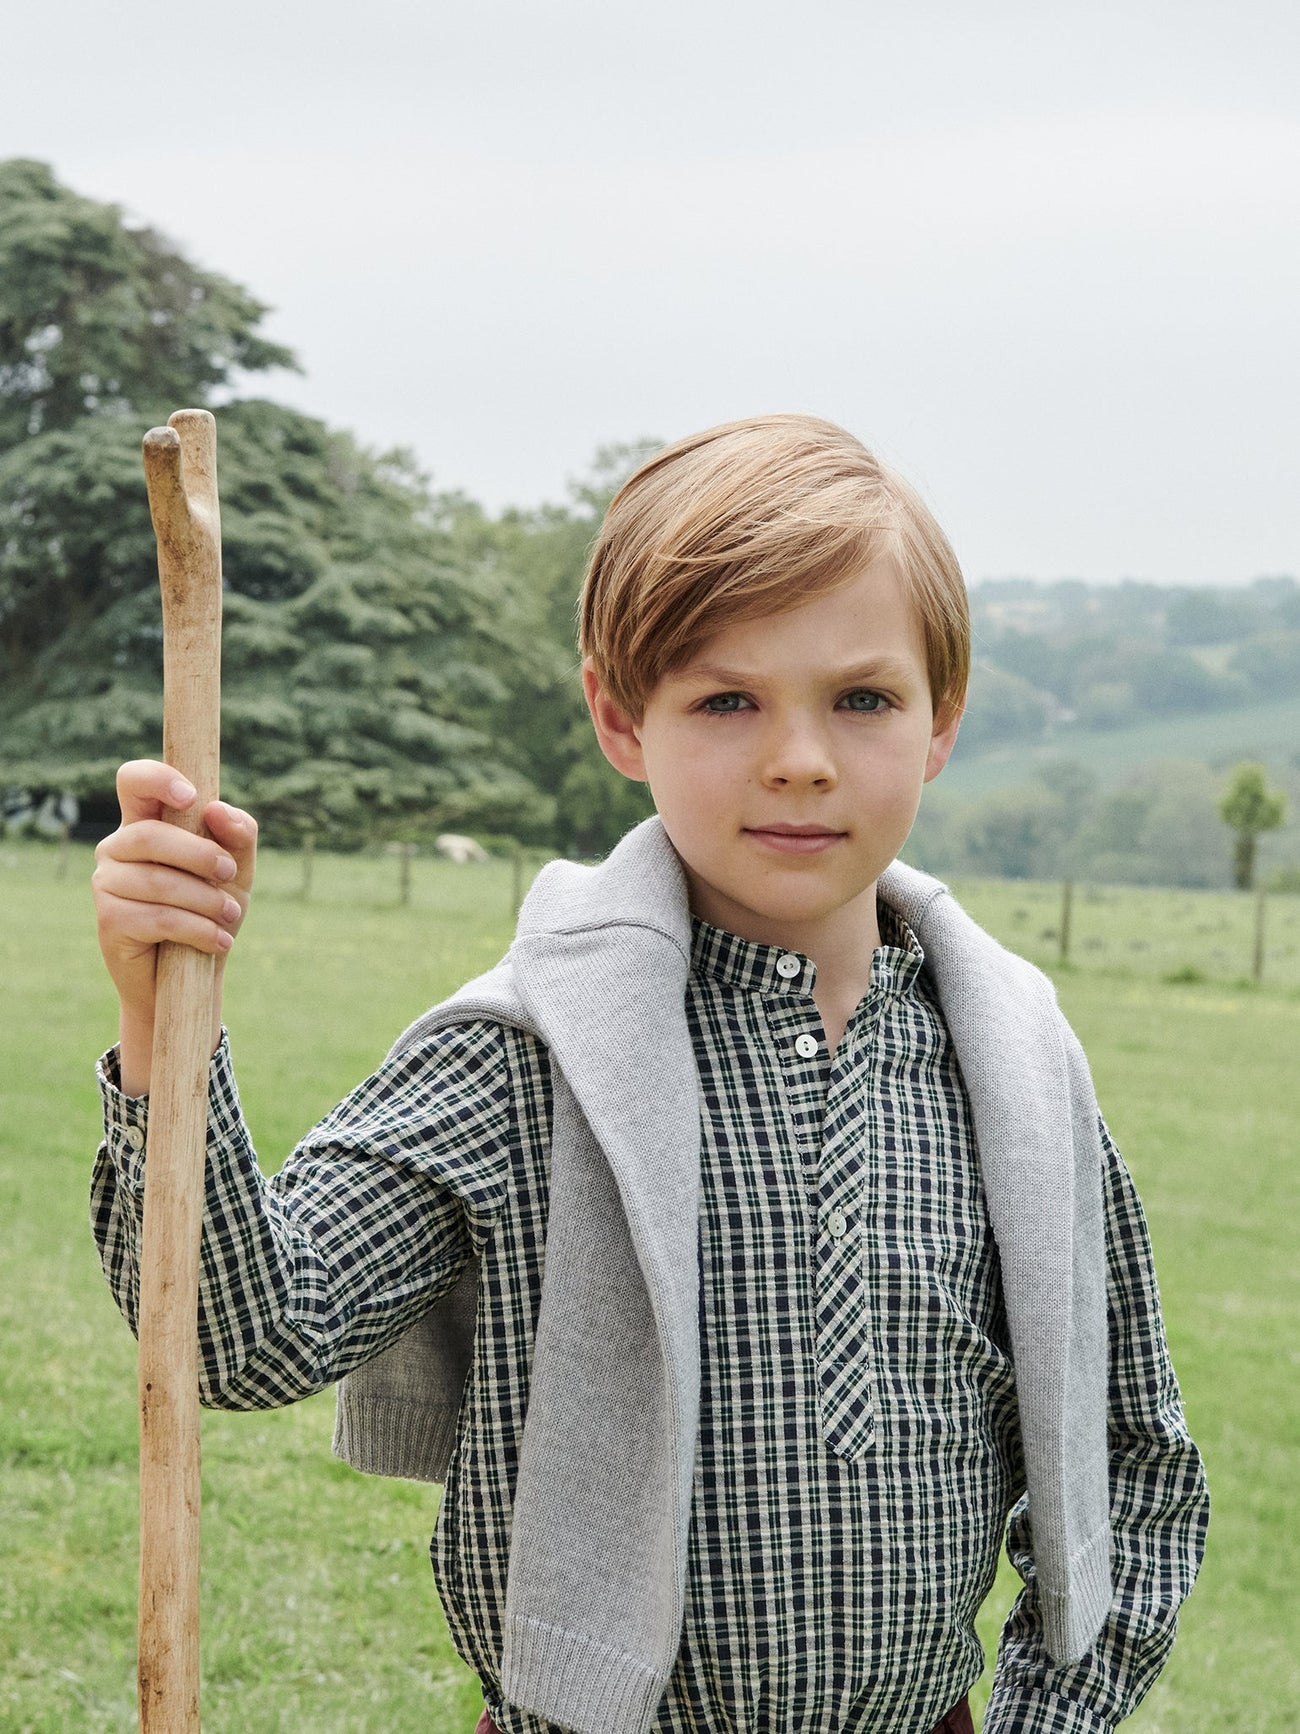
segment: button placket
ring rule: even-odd
[[[829,1069],[823,1046],[807,1027],[818,1016],[810,992],[799,978],[805,971],[805,961],[793,952],[779,955],[773,967],[774,980],[763,996],[764,1013],[774,1056],[779,1062],[782,1075],[781,1095],[807,1196],[811,1220],[816,1221],[817,1193],[821,1169],[821,1149]],[[821,1055],[822,1063],[809,1065]]]
[[[821,1177],[817,1192],[816,1237],[814,1252],[819,1390],[823,1437],[828,1447],[846,1460],[858,1459],[875,1441],[874,1344],[867,1286],[862,1261],[862,1203],[866,1169],[865,1122],[851,1108],[865,1086],[863,1061],[845,1052],[834,1066],[828,1080],[825,1126],[838,1129],[823,1133]]]

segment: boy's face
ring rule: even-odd
[[[602,748],[618,770],[650,785],[662,822],[686,868],[694,913],[743,937],[818,956],[829,946],[876,944],[875,883],[902,846],[914,820],[923,784],[940,771],[955,741],[960,714],[933,714],[920,622],[892,562],[882,558],[857,577],[799,608],[725,628],[708,641],[688,664],[661,679],[636,724],[605,696],[590,665],[583,669],[587,695]]]

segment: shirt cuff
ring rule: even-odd
[[[133,1097],[122,1094],[119,1051],[116,1045],[101,1056],[96,1068],[103,1110],[104,1146],[122,1185],[137,1196],[143,1196],[148,1125],[148,1095]],[[209,1070],[208,1105],[208,1142],[235,1134],[241,1125],[238,1095],[231,1062],[227,1032],[223,1026],[218,1047],[213,1054]]]
[[[1095,1713],[1079,1702],[1054,1694],[1044,1694],[1030,1690],[1000,1689],[995,1685],[983,1719],[983,1734],[1113,1734],[1115,1723],[1109,1718]]]

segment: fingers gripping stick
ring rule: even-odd
[[[139,1316],[141,1539],[138,1669],[140,1728],[148,1734],[198,1734],[199,1533],[200,1489],[197,1308],[214,959],[182,944],[163,944],[158,949],[156,1014],[147,1153]],[[191,831],[201,830],[201,810],[218,794],[221,572],[214,419],[207,411],[186,408],[144,437],[143,460],[158,551],[164,630],[164,759],[192,782],[199,796],[186,813],[168,816]]]

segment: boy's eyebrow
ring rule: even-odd
[[[874,681],[905,681],[915,672],[907,664],[888,657],[878,657],[827,670],[826,677],[829,684],[846,686]],[[720,686],[742,688],[761,682],[764,677],[763,671],[733,669],[710,663],[691,664],[675,672],[677,678],[703,681]]]

